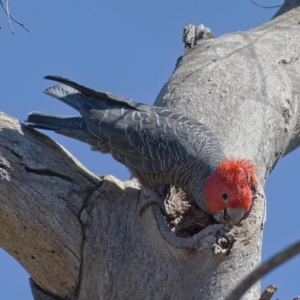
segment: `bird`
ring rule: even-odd
[[[209,127],[198,121],[172,109],[147,105],[140,103],[109,93],[92,89],[62,77],[56,76],[47,76],[43,78],[60,83],[45,90],[44,93],[61,101],[78,111],[81,116],[77,117],[44,114],[39,112],[33,112],[29,114],[25,123],[28,127],[54,131],[59,134],[84,142],[91,145],[92,150],[111,154],[114,159],[128,167],[132,174],[144,187],[151,188],[161,185],[170,185],[180,188],[193,197],[199,208],[212,215],[218,223],[237,224],[246,216],[250,209],[253,201],[253,193],[257,185],[256,173],[257,168],[250,160],[242,159],[227,158],[222,150],[218,139]]]

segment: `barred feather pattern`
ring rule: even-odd
[[[62,83],[46,90],[45,93],[67,104],[75,109],[80,113],[82,117],[72,117],[52,115],[34,112],[29,115],[26,124],[31,127],[52,130],[58,133],[81,141],[90,144],[93,150],[111,154],[118,161],[127,166],[138,179],[146,186],[155,186],[159,184],[170,184],[182,188],[193,196],[200,207],[204,208],[203,181],[212,174],[221,162],[227,160],[220,147],[218,139],[207,126],[199,122],[173,110],[151,106],[129,100],[109,93],[93,90],[66,79],[55,76],[46,76],[45,78]]]

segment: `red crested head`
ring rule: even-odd
[[[250,161],[243,159],[237,160],[233,159],[229,159],[231,160],[220,163],[216,171],[221,173],[220,174],[229,182],[236,182],[239,186],[243,187],[244,186],[248,186],[253,187],[257,185],[257,180],[255,174],[257,170],[256,166],[253,165]]]
[[[204,188],[204,194],[206,201],[206,208],[214,215],[219,214],[223,211],[222,218],[226,220],[226,213],[230,221],[230,214],[227,212],[236,213],[238,210],[240,220],[244,213],[250,209],[252,201],[252,195],[251,188],[254,188],[257,184],[257,180],[255,174],[256,168],[250,161],[242,159],[239,160],[232,159],[220,163],[214,173],[205,181]]]

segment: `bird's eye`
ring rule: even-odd
[[[224,193],[223,192],[222,197],[225,201],[226,200],[228,199],[228,194]]]

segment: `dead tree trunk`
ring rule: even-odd
[[[47,137],[22,125],[17,120],[0,113],[0,245],[20,262],[30,274],[33,293],[36,299],[225,299],[241,279],[260,263],[264,200],[262,190],[258,190],[250,215],[239,226],[211,225],[191,237],[178,237],[168,226],[165,218],[157,205],[150,205],[141,212],[141,204],[146,196],[135,181],[121,182],[112,176],[99,178],[89,172],[65,150]],[[300,7],[291,10],[256,29],[199,42],[180,59],[173,74],[162,90],[156,101],[156,105],[172,107],[205,123],[216,133],[227,156],[252,160],[258,167],[258,178],[263,187],[266,178],[282,155],[288,153],[300,145],[300,112],[299,108],[300,78],[299,42],[300,38]],[[260,287],[259,283],[246,293],[244,300],[259,298]],[[286,1],[285,6],[292,2]]]

